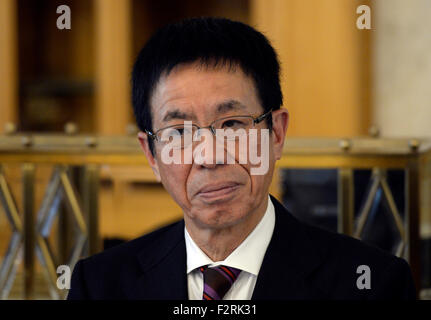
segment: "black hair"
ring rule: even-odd
[[[132,73],[132,103],[137,124],[140,130],[152,131],[152,123],[150,102],[153,90],[163,73],[169,74],[176,65],[187,63],[200,62],[203,66],[212,67],[227,65],[231,67],[239,66],[246,75],[251,77],[254,81],[261,104],[265,112],[279,109],[283,99],[280,84],[280,68],[277,55],[267,38],[261,33],[246,24],[224,18],[204,17],[185,19],[180,22],[168,25],[158,30],[145,45],[137,56]],[[272,118],[268,117],[268,128],[272,128]],[[150,140],[150,148],[153,153],[152,138]]]

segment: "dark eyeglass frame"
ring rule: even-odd
[[[214,136],[216,133],[215,129],[216,130],[213,126],[216,122],[232,118],[240,118],[238,117],[251,118],[253,121],[253,127],[257,124],[261,122],[269,116],[272,115],[272,109],[270,109],[270,110],[260,115],[261,116],[254,117],[250,115],[243,115],[231,116],[217,119],[213,121],[210,125],[205,127],[201,127],[195,124],[192,124],[192,127],[194,127],[198,129],[210,129]],[[147,133],[150,138],[158,142],[157,135],[160,131],[174,127],[178,126],[176,125],[172,125],[157,130],[154,133],[150,131],[145,129],[145,133]]]

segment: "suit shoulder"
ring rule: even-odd
[[[375,246],[350,236],[329,231],[316,226],[312,226],[307,224],[303,224],[307,233],[314,243],[318,244],[318,249],[329,258],[338,259],[342,258],[343,260],[352,261],[373,262],[373,264],[377,264],[386,265],[392,263],[397,260],[403,260]]]
[[[367,243],[349,236],[325,230],[318,227],[303,224],[304,228],[316,249],[320,253],[322,260],[322,267],[314,276],[315,284],[320,287],[322,291],[326,292],[328,297],[339,299],[415,299],[415,288],[414,283],[409,265],[405,260]],[[370,274],[371,284],[371,290],[358,290],[357,281],[361,274]]]
[[[170,243],[175,243],[175,238],[180,237],[180,231],[183,227],[182,220],[156,230],[150,233],[86,258],[79,261],[75,267],[72,276],[72,288],[69,294],[71,299],[126,299],[133,290],[137,277],[142,274],[142,267],[139,260],[139,256],[143,254],[148,257],[156,257],[162,243],[166,246]]]
[[[126,242],[93,255],[88,257],[82,260],[87,264],[92,263],[105,263],[109,261],[125,262],[126,259],[134,258],[137,253],[144,250],[149,249],[154,246],[154,244],[159,242],[163,239],[169,238],[171,231],[177,228],[181,228],[184,224],[183,223],[183,219],[175,222],[168,225],[162,227],[140,237]]]

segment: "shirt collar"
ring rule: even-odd
[[[255,228],[239,246],[223,261],[214,262],[199,248],[189,234],[186,228],[184,228],[187,257],[187,273],[191,272],[197,268],[206,265],[214,266],[221,265],[226,265],[232,267],[237,268],[257,276],[259,272],[265,253],[272,236],[275,224],[275,214],[274,207],[269,196],[268,197],[268,205],[265,213]]]

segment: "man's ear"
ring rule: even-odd
[[[149,139],[147,134],[141,131],[138,134],[138,139],[142,149],[148,161],[148,162],[152,169],[156,177],[157,181],[161,181],[158,164],[156,160],[151,152],[149,145]]]
[[[281,108],[272,112],[272,127],[273,125],[272,134],[273,142],[275,159],[278,160],[282,157],[284,143],[289,121],[289,114],[286,108]]]

